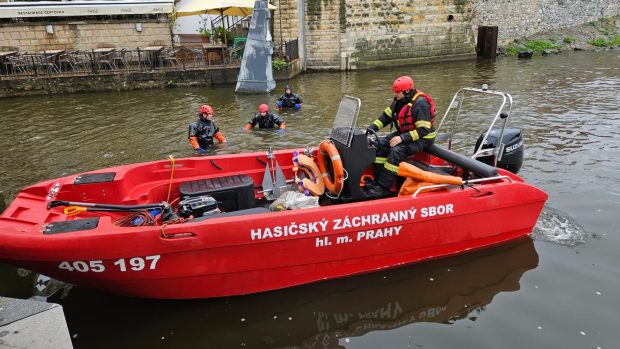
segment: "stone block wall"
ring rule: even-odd
[[[300,21],[299,16],[300,12],[299,7],[299,0],[274,0],[269,2],[280,9],[273,11],[273,16],[272,20],[273,28],[273,41],[276,45],[281,42],[285,42],[297,39],[300,35]],[[282,33],[280,30],[281,27]]]
[[[287,34],[292,39],[303,34],[299,24],[299,7],[304,5],[305,55],[307,69],[322,70],[350,70],[398,64],[406,65],[431,57],[469,55],[475,52],[475,37],[470,23],[472,11],[471,0],[395,0],[388,2],[380,0],[279,0],[283,19],[283,37],[287,40]],[[276,43],[279,36],[279,18],[276,10],[274,17],[274,28]]]
[[[171,46],[172,42],[170,34],[169,23],[155,20],[134,20],[132,21],[88,22],[68,22],[52,23],[54,34],[46,34],[45,23],[10,23],[0,24],[0,51],[16,49],[23,52],[28,51],[40,51],[56,49],[71,50],[86,50],[101,47],[132,48],[157,45]],[[142,23],[142,31],[138,32],[135,27],[137,22]]]
[[[470,24],[471,8],[468,1],[458,0],[395,0],[388,2],[380,0],[359,1],[355,0],[345,0],[344,30],[342,52],[343,68],[352,69],[375,66],[379,61],[390,60],[392,64],[409,64],[422,61],[432,57],[455,56],[474,53],[475,47],[475,38]]]
[[[306,0],[305,21],[306,19],[306,64],[308,68],[318,70],[341,70],[341,60],[340,55],[342,43],[342,36],[343,32],[342,28],[344,5],[343,7],[344,0]]]
[[[620,1],[615,0],[492,0],[474,0],[472,6],[473,11],[472,22],[473,27],[486,25],[491,26],[498,26],[499,34],[498,42],[506,43],[514,39],[549,30],[569,27],[595,21],[604,17],[612,17],[620,14]]]
[[[573,26],[620,14],[620,1],[616,0],[390,0],[274,0],[274,5],[280,6],[282,18],[282,37],[286,41],[300,37],[305,30],[306,65],[308,69],[327,70],[331,69],[344,70],[433,61],[439,59],[456,59],[474,56],[478,26],[498,26],[500,43],[547,30]],[[279,42],[280,34],[279,12],[274,13],[274,43]],[[304,28],[300,28],[300,6],[304,7]]]

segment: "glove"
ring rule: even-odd
[[[369,127],[368,127],[365,132],[366,137],[367,136],[373,134],[372,130],[373,131],[375,130],[373,130]]]
[[[277,101],[277,104],[278,108],[282,108],[283,104],[283,101]]]
[[[294,105],[296,107],[294,108],[300,109],[301,108],[301,104],[298,103]]]
[[[198,149],[194,149],[200,154],[205,154],[206,152],[206,150],[202,148],[196,148]]]
[[[284,135],[285,133],[285,129],[282,129],[280,128],[275,131],[278,135]]]

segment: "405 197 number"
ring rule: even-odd
[[[133,271],[152,270],[156,269],[157,263],[160,259],[160,255],[152,255],[150,256],[142,257],[120,258],[107,267],[103,260],[77,261],[62,261],[58,266],[59,269],[70,271],[75,271],[84,273],[87,272],[101,273],[109,269],[115,269],[121,272]]]

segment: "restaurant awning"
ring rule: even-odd
[[[60,2],[52,1],[28,2],[18,2],[0,3],[0,18],[50,17],[90,16],[111,15],[135,15],[165,13],[172,13],[173,9],[173,0],[147,0],[109,1],[64,1]]]

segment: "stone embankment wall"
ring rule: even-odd
[[[547,30],[573,26],[620,14],[620,1],[614,0],[390,0],[274,0],[273,4],[281,8],[281,18],[276,10],[274,17],[274,42],[280,42],[280,26],[284,42],[305,35],[305,57],[302,46],[300,54],[309,70],[349,70],[474,57],[478,26],[498,26],[500,43]],[[304,13],[304,20],[300,22],[300,13]]]
[[[308,69],[319,70],[351,70],[390,65],[405,65],[433,60],[472,57],[475,51],[475,37],[470,24],[471,7],[462,5],[463,0],[428,0],[424,1],[402,0],[395,0],[388,2],[381,0],[276,0],[273,4],[282,8],[282,38],[285,42],[301,36],[305,33],[305,62]],[[280,18],[276,10],[274,17],[274,42],[280,42]],[[302,3],[305,27],[301,28],[299,17]],[[303,47],[299,55],[304,58]]]
[[[472,5],[473,14],[472,19],[472,26],[498,26],[499,36],[498,41],[504,44],[516,38],[520,38],[544,31],[570,27],[598,20],[602,18],[615,16],[620,14],[620,1],[616,0],[473,0]]]
[[[0,51],[18,50],[23,52],[30,51],[41,51],[53,49],[74,50],[86,50],[101,47],[130,48],[161,45],[170,47],[172,43],[168,21],[148,20],[131,20],[123,21],[95,22],[91,23],[80,21],[76,22],[52,23],[53,29],[53,34],[46,33],[45,23],[0,23]],[[136,23],[141,23],[141,32],[137,31]]]
[[[355,1],[347,2],[342,18],[341,28],[344,30],[341,51],[341,67],[348,69],[372,67],[385,64],[380,61],[388,59],[392,65],[403,65],[451,57],[470,56],[475,52],[475,36],[470,24],[470,8],[462,5],[459,1],[435,0],[414,1],[398,0],[391,1],[373,0],[371,1]]]
[[[80,76],[40,77],[24,78],[9,80],[0,80],[0,98],[9,97],[61,94],[65,93],[84,92],[119,91],[184,86],[205,86],[236,83],[239,69],[232,69],[222,68],[220,69],[205,69],[174,71],[148,72],[133,72],[117,74],[86,75]]]

